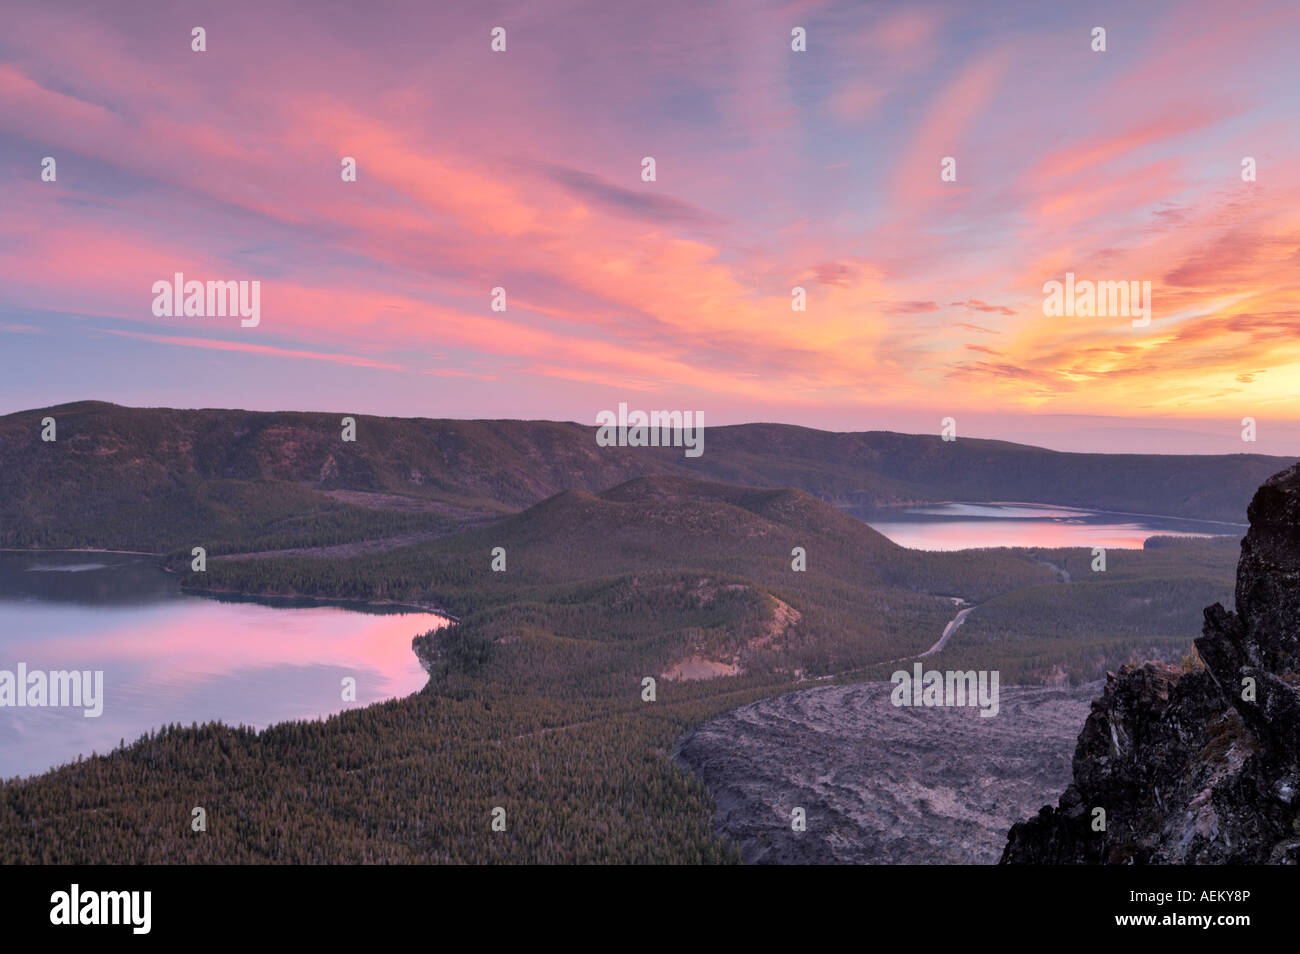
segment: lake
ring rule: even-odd
[[[443,616],[406,608],[345,606],[316,603],[204,597],[181,592],[176,578],[159,570],[155,558],[130,553],[0,552],[0,671],[88,670],[104,671],[103,713],[87,719],[82,708],[0,707],[0,777],[35,774],[95,752],[102,754],[164,724],[220,721],[260,728],[280,721],[313,718],[419,691],[428,678],[411,648],[412,637],[448,623]],[[911,549],[940,550],[1001,546],[1138,548],[1153,534],[1181,536],[1241,535],[1247,526],[1025,503],[946,503],[908,507],[850,511],[892,540]],[[342,701],[341,680],[356,679],[356,702]]]
[[[1248,525],[1090,510],[1041,504],[1015,503],[962,503],[956,502],[889,508],[855,508],[848,511],[899,545],[921,550],[947,550],[994,547],[1058,548],[1065,547],[1141,548],[1145,539],[1153,535],[1188,536],[1244,535]]]
[[[0,707],[0,778],[36,774],[94,752],[102,754],[164,724],[218,721],[261,728],[280,721],[315,718],[419,691],[428,679],[410,644],[413,637],[448,623],[441,615],[394,607],[347,607],[310,602],[209,598],[182,593],[176,578],[159,570],[155,557],[103,552],[0,553],[0,669],[16,673],[21,662],[28,670],[103,670],[103,710],[101,716],[86,718],[83,708]],[[342,701],[342,679],[356,679],[356,702]]]

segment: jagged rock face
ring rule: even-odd
[[[1248,508],[1251,527],[1243,541],[1235,597],[1236,613],[1216,604],[1206,609],[1203,636],[1195,641],[1205,669],[1188,672],[1159,663],[1125,667],[1118,675],[1109,674],[1102,697],[1095,701],[1073,757],[1074,780],[1054,807],[1044,807],[1035,818],[1012,826],[1002,863],[1299,863],[1300,852],[1300,464],[1267,480]],[[1105,810],[1105,830],[1098,830],[1096,808]]]
[[[1300,464],[1268,480],[1258,491],[1249,508],[1251,527],[1243,543],[1236,590],[1237,611],[1243,623],[1244,649],[1251,665],[1279,674],[1300,671]]]

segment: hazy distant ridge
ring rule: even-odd
[[[1262,455],[1174,456],[1064,453],[999,441],[879,432],[835,433],[788,425],[756,424],[706,428],[703,456],[688,459],[681,448],[603,448],[596,445],[594,426],[558,422],[403,419],[355,415],[357,441],[341,441],[343,413],[129,408],[101,402],[81,402],[0,416],[0,544],[26,546],[89,545],[152,548],[176,547],[199,535],[331,542],[391,532],[444,532],[476,517],[486,519],[519,510],[564,490],[602,491],[637,476],[679,475],[766,488],[796,487],[838,506],[871,506],[916,501],[1013,500],[1238,522],[1255,487],[1290,461]],[[57,442],[41,441],[41,418],[57,420]]]

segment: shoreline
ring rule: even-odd
[[[443,617],[453,624],[461,622],[459,617],[433,604],[420,601],[375,599],[323,596],[295,592],[291,593],[255,592],[230,588],[207,587],[201,588],[188,587],[181,582],[181,592],[193,595],[201,595],[208,593],[247,597],[251,599],[271,599],[306,600],[328,604],[357,604],[375,606],[402,607]],[[108,553],[164,557],[166,553],[99,548],[16,548],[0,547],[0,552],[27,553]],[[159,567],[163,573],[176,574],[173,569],[164,565]]]
[[[215,594],[260,599],[306,600],[324,604],[357,604],[365,606],[382,606],[407,608],[423,613],[433,614],[447,619],[449,624],[459,624],[460,618],[449,612],[432,604],[418,601],[384,600],[347,597],[332,597],[298,593],[251,592],[241,589],[212,587],[194,588],[181,583],[181,591],[186,594],[197,595]],[[175,574],[174,570],[164,567],[163,572]]]
[[[339,597],[321,597],[297,593],[292,594],[252,592],[228,588],[192,589],[182,583],[179,588],[183,594],[242,597],[252,600],[275,600],[300,601],[324,605],[401,607],[418,613],[437,616],[446,621],[429,632],[438,632],[459,624],[460,618],[432,604],[419,601],[380,600]],[[257,736],[279,726],[300,722],[322,722],[349,711],[360,710],[407,698],[425,691],[430,683],[429,661],[419,649],[428,632],[420,632],[411,637],[411,651],[424,673],[424,683],[413,692],[377,699],[363,705],[345,707],[326,714],[275,720],[259,728],[227,722],[221,719],[206,720],[203,725],[221,725],[229,729],[250,728]],[[120,750],[133,748],[146,738],[148,732],[161,727],[152,724],[149,729],[122,745],[115,745],[102,752],[94,751],[79,753],[77,758],[51,765],[47,769],[29,774],[19,773],[11,776],[0,773],[0,788],[26,784],[64,770],[82,760],[105,759]],[[162,557],[166,555],[135,551],[83,548],[64,549],[0,548],[0,552],[35,553],[116,553]],[[174,569],[160,565],[162,572],[175,575]]]
[[[16,548],[0,547],[0,552],[31,553],[108,553],[153,556],[162,557],[166,554],[158,552],[95,548]]]
[[[1074,511],[1078,513],[1101,516],[1123,516],[1219,525],[1236,528],[1249,529],[1249,522],[1226,521],[1199,517],[1187,517],[1175,515],[1119,511],[1072,505],[1024,501],[957,501],[953,500],[894,505],[876,508],[883,511],[919,506],[1031,507]],[[1037,518],[1020,518],[947,515],[934,515],[952,520],[973,519],[1041,519]],[[1221,534],[1204,534],[1204,536],[1229,536],[1234,535],[1226,532]],[[1157,532],[1153,536],[1163,535]],[[858,507],[857,509],[874,509]]]

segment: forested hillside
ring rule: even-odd
[[[551,621],[564,614],[567,636],[594,642],[579,651],[593,661],[592,671],[623,671],[628,665],[661,669],[676,659],[702,651],[728,657],[740,642],[753,642],[772,615],[773,598],[799,611],[800,621],[752,652],[772,671],[822,674],[924,649],[951,615],[950,595],[980,601],[996,593],[1053,579],[1049,568],[1018,553],[928,553],[900,548],[866,525],[800,490],[771,491],[675,478],[635,479],[599,495],[569,490],[490,527],[342,561],[307,556],[209,561],[206,572],[194,573],[186,550],[167,561],[188,588],[282,595],[311,595],[403,601],[441,607],[463,619],[455,638],[466,641],[490,623],[503,637],[513,625],[524,628],[534,607],[545,606]],[[623,636],[622,629],[651,626],[668,612],[675,621],[694,604],[708,607],[701,617],[668,627],[653,649]],[[512,666],[523,672],[533,666],[567,671],[573,663],[562,659],[574,644],[549,641],[537,660]],[[530,642],[524,637],[498,651],[510,658],[529,652]],[[491,569],[495,548],[503,550],[504,572]],[[802,548],[807,569],[795,570],[794,548]],[[744,593],[758,596],[742,606]],[[633,652],[629,659],[603,658]]]
[[[120,750],[0,789],[0,860],[7,862],[735,861],[739,856],[712,833],[710,798],[669,756],[676,740],[693,725],[756,698],[830,679],[880,678],[933,643],[954,611],[950,595],[980,604],[951,646],[927,665],[1001,666],[1005,681],[1087,680],[1152,645],[1171,655],[1188,653],[1204,591],[1229,592],[1235,541],[1175,541],[1143,551],[1112,552],[1108,575],[1084,576],[1088,551],[909,552],[811,495],[664,478],[635,479],[601,494],[566,492],[490,527],[351,558],[301,556],[211,560],[204,574],[191,573],[182,552],[170,562],[191,587],[435,602],[461,615],[460,624],[413,640],[432,673],[427,689],[413,697],[344,713],[321,723],[290,723],[257,734],[220,726],[169,728]],[[673,663],[690,655],[735,665],[737,674],[693,682],[669,677]],[[200,836],[188,828],[193,806],[209,810],[209,831]],[[490,831],[491,811],[506,808],[508,831]],[[493,572],[491,548],[505,548],[506,571]],[[807,570],[790,567],[794,545],[806,550]],[[656,700],[642,699],[646,677],[656,679]],[[1051,565],[1076,570],[1068,584]]]
[[[39,411],[0,420],[5,544],[95,545],[167,551],[159,561],[191,591],[398,601],[438,607],[459,617],[453,628],[411,637],[431,676],[423,693],[312,723],[288,723],[257,734],[221,726],[175,727],[44,776],[0,785],[0,862],[735,861],[738,855],[712,834],[708,794],[670,761],[673,744],[691,726],[746,702],[791,688],[887,676],[934,645],[962,600],[976,608],[931,665],[1001,669],[1004,682],[1084,681],[1135,657],[1181,658],[1197,632],[1199,607],[1230,596],[1235,540],[1155,541],[1144,551],[1112,551],[1105,573],[1090,572],[1088,551],[989,550],[936,553],[904,549],[833,505],[930,493],[974,499],[982,467],[1012,467],[982,488],[989,497],[1031,499],[1029,475],[1038,464],[1078,468],[1077,495],[1134,490],[1122,466],[1009,445],[881,435],[839,435],[764,426],[711,430],[706,455],[596,448],[590,429],[568,424],[359,420],[357,444],[340,442],[334,415],[138,411],[91,403],[58,409],[59,441],[39,442]],[[1266,458],[1129,461],[1182,507],[1200,507]],[[734,482],[706,481],[681,470],[706,462]],[[208,809],[208,833],[188,828],[192,807]],[[1173,493],[1183,483],[1214,488],[1184,500]],[[490,831],[491,811],[507,810],[507,832]],[[209,551],[205,571],[192,570],[190,548]],[[903,461],[872,456],[885,447]]]

